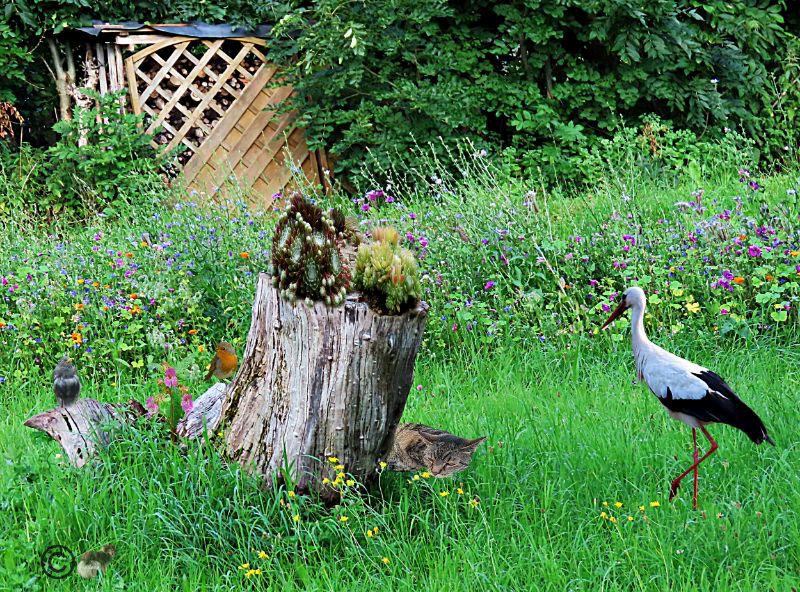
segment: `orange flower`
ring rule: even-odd
[[[103,307],[103,311],[108,311],[109,309],[109,307],[104,305]]]
[[[0,321],[0,329],[4,328],[7,325],[4,322]]]
[[[747,236],[746,234],[740,234],[738,238],[742,241],[746,240]]]
[[[99,287],[99,282],[96,282],[96,281],[92,283],[92,286],[96,288]]]
[[[85,307],[86,306],[82,303],[76,303],[74,306],[76,310],[83,310]]]
[[[241,252],[240,255],[241,258],[245,259],[249,259],[249,253],[247,252]]]
[[[138,294],[137,293],[134,293],[130,294],[130,299],[133,300],[137,299],[138,298]]]
[[[790,251],[790,255],[793,257],[798,257],[796,256],[800,255],[800,251],[792,250],[794,251]]]
[[[136,305],[132,308],[131,313],[131,314],[135,314],[133,315],[140,313],[141,311],[140,307],[137,305]]]
[[[189,336],[190,335],[193,335],[197,333],[199,331],[196,329],[192,329],[188,331]]]
[[[73,332],[70,336],[72,341],[74,344],[78,344],[82,343],[83,339],[81,334],[77,332]]]
[[[743,277],[739,276],[735,277],[734,276],[733,282],[736,284],[743,284],[745,281]]]
[[[771,281],[775,278],[772,275],[768,274],[766,276],[766,281]]]
[[[133,257],[133,253],[127,252],[126,252],[125,256],[129,258],[132,258]]]

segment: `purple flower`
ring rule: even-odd
[[[361,206],[361,210],[365,212],[368,212],[370,209],[370,205],[365,203]]]
[[[416,214],[412,212],[410,213],[409,214],[409,218],[413,220],[416,219]]]
[[[623,240],[627,242],[632,246],[636,246],[636,240],[634,236],[627,234],[622,236]]]
[[[386,196],[385,201],[387,203],[392,203],[395,201],[393,197],[391,196]]]
[[[2,284],[4,286],[8,284],[8,280],[4,277],[3,276],[0,280],[0,281]]]
[[[485,284],[484,289],[486,291],[487,291],[491,289],[496,285],[494,281],[489,281]]]
[[[735,277],[733,273],[728,270],[724,270],[722,274],[723,278],[729,281],[733,279]]]
[[[592,288],[600,284],[599,283],[597,280],[591,279],[589,280],[589,284]]]
[[[419,242],[420,246],[423,248],[427,247],[428,243],[427,239],[424,237],[420,237]]]
[[[748,185],[753,191],[757,191],[762,188],[757,182],[753,180],[754,181],[750,181]]]
[[[602,304],[602,310],[605,312],[609,312],[611,309],[611,307],[607,304],[603,303],[605,304]]]
[[[175,369],[171,367],[167,367],[165,373],[164,382],[165,386],[172,388],[177,386],[178,383]]]
[[[721,308],[719,312],[720,315],[725,315],[729,314],[729,310],[724,308]]]
[[[748,254],[752,257],[761,257],[762,253],[762,249],[759,246],[755,245],[751,245],[748,250]]]
[[[193,407],[192,397],[189,393],[185,393],[182,398],[181,403],[181,407],[185,413],[189,413]]]

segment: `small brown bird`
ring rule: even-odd
[[[238,359],[232,345],[227,342],[221,342],[217,345],[215,354],[212,360],[207,374],[204,380],[209,380],[213,375],[220,379],[228,378],[234,374],[238,364]]]
[[[81,385],[76,373],[76,370],[68,356],[64,356],[57,365],[54,371],[54,387],[55,395],[59,405],[66,407],[77,401]]]
[[[114,545],[106,545],[97,551],[88,551],[83,554],[77,566],[77,571],[80,576],[86,579],[94,578],[100,572],[105,573],[107,567],[113,557],[115,556],[116,552]]]

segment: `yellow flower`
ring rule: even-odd
[[[286,494],[291,498],[294,498],[296,495],[294,491],[290,491]]]
[[[366,537],[371,538],[373,537],[373,532],[371,530],[367,530],[369,531],[366,531]]]
[[[73,332],[70,336],[71,340],[72,340],[73,344],[78,344],[82,343],[83,339],[81,334],[77,332]]]
[[[601,511],[600,517],[604,519],[607,519],[608,516],[606,512],[604,510],[602,513]]]
[[[421,477],[417,474],[416,474],[411,478],[415,481],[419,480],[420,478]]]
[[[464,492],[462,488],[459,488],[456,490],[457,494],[462,495]]]
[[[99,287],[99,282],[96,281],[92,283],[92,286],[96,288]]]
[[[388,466],[386,462],[381,461],[380,463],[379,461],[379,465],[381,469],[384,469]]]
[[[352,487],[355,483],[355,481],[351,479],[348,479],[345,483],[348,487]]]
[[[334,463],[334,464],[339,462],[339,460],[337,457],[333,456],[327,458],[330,463]]]
[[[205,347],[203,345],[199,345],[198,347],[198,351],[199,353],[203,353],[205,351]]]
[[[85,307],[86,306],[82,303],[76,303],[74,306],[76,310],[83,310]]]
[[[245,563],[241,565],[240,564],[239,569],[248,569],[250,568],[250,564],[249,563]]]
[[[608,505],[609,505],[607,501],[603,501],[602,504],[604,507],[608,507]]]
[[[258,557],[261,559],[267,559],[268,557],[268,556],[263,550],[258,552]]]
[[[796,257],[800,255],[800,251],[798,251],[792,250],[794,251],[790,251],[790,255],[793,257]]]
[[[617,521],[616,517],[612,516],[610,516],[609,519],[610,522],[614,523],[618,522]]]
[[[686,306],[687,310],[691,313],[695,313],[699,312],[700,308],[700,307],[699,303],[695,302],[691,302],[686,304]]]
[[[77,282],[78,284],[82,284],[86,281],[83,279],[78,279]]]
[[[346,467],[342,464],[339,464],[334,467],[336,470],[343,471],[345,468]]]
[[[255,575],[260,575],[262,573],[261,570],[262,569],[257,569],[253,570],[253,572]]]
[[[340,479],[345,479],[346,475],[343,473],[338,473],[337,476],[337,480]]]
[[[623,506],[623,503],[619,502],[615,502],[614,506],[617,508],[619,508]]]
[[[449,495],[450,494],[449,491],[444,490],[446,491],[442,491],[438,494],[442,497],[445,497]]]
[[[479,505],[479,500],[475,499],[471,499],[470,502],[471,507],[475,508],[476,507]]]
[[[644,505],[640,505],[639,508],[640,511],[644,511],[645,510],[645,506]]]
[[[330,483],[330,479],[328,478],[323,478],[322,482],[323,484],[327,484]]]
[[[426,479],[431,477],[431,474],[428,472],[423,472],[420,476]]]
[[[293,517],[293,519],[295,522],[299,522],[300,520],[300,516],[299,514],[295,514]]]
[[[374,527],[373,532],[374,535],[377,535],[379,531],[378,527]]]
[[[388,557],[382,557],[381,561],[386,565],[387,565],[391,562],[390,561]]]
[[[634,520],[633,516],[629,515],[628,515],[627,519],[629,520],[627,521],[632,521]]]
[[[650,503],[650,507],[659,507],[660,505],[661,504],[657,501],[653,501],[651,502]]]
[[[339,519],[341,522],[345,522],[348,521],[349,518],[347,516],[342,515]]]
[[[143,241],[140,244],[141,247],[147,247],[149,246],[147,242]]]

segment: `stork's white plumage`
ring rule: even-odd
[[[756,444],[766,441],[774,445],[761,420],[745,403],[740,400],[722,378],[710,370],[670,353],[649,340],[645,332],[643,323],[646,301],[644,291],[638,287],[631,287],[624,292],[620,303],[603,326],[605,328],[628,308],[632,309],[632,347],[638,376],[658,398],[673,419],[679,420],[691,427],[694,445],[693,464],[672,482],[670,490],[670,500],[675,496],[681,480],[690,473],[694,471],[694,488],[693,507],[697,505],[698,465],[718,448],[717,444],[705,428],[706,424],[716,422],[725,423],[741,430]],[[703,457],[698,459],[696,436],[698,428],[710,442],[711,448]]]

